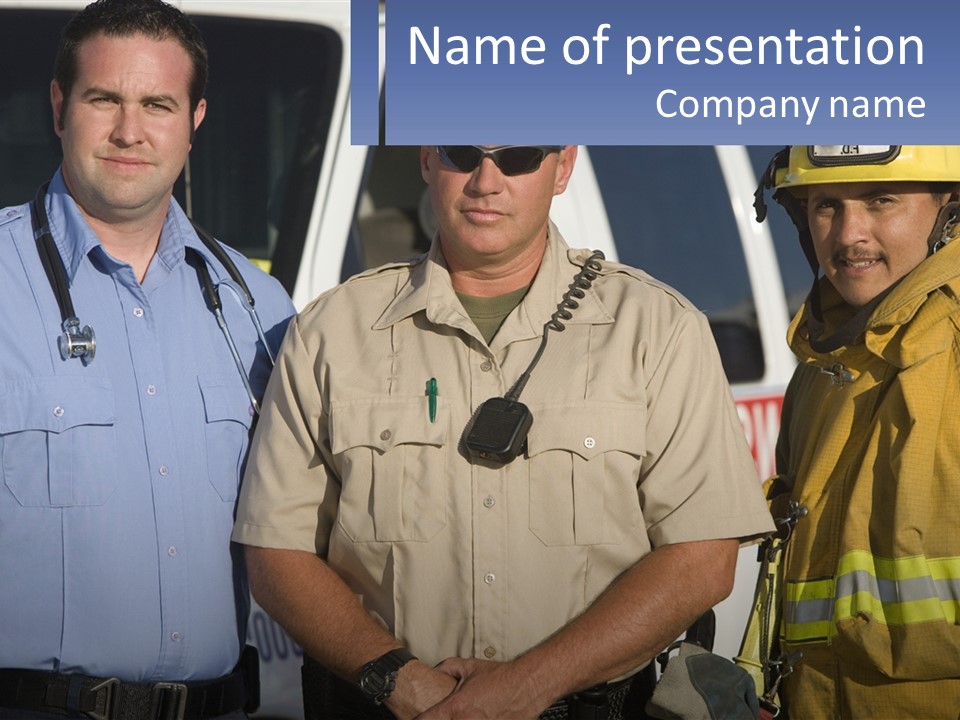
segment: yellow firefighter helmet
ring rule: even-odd
[[[905,182],[960,183],[960,145],[801,145],[790,147],[788,165],[777,169],[774,181],[775,187],[789,189],[795,195],[804,195],[806,186],[818,184],[885,181],[890,182]]]

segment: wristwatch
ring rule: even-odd
[[[398,648],[388,652],[363,666],[359,679],[359,686],[364,695],[378,705],[382,704],[390,695],[395,688],[398,671],[405,663],[417,659],[407,648]]]

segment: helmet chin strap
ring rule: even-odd
[[[960,218],[960,203],[954,194],[951,200],[942,207],[939,213],[933,229],[927,241],[930,256],[941,249],[953,239],[955,229]]]
[[[801,247],[816,280],[819,270],[819,264],[817,260],[803,202],[799,199],[788,189],[781,188],[775,190],[772,196],[775,201],[782,206],[797,229]],[[774,156],[761,176],[756,190],[754,194],[754,207],[757,221],[762,223],[767,216],[767,208],[764,198],[765,190],[776,188],[776,176],[778,171],[786,168],[789,164],[790,146],[786,146]]]

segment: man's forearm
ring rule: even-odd
[[[247,546],[245,550],[252,594],[267,613],[281,624],[305,652],[329,669],[352,682],[357,680],[359,671],[364,663],[400,645],[394,637],[374,621],[361,606],[352,592],[333,570],[317,556],[308,552]]]
[[[581,615],[544,642],[516,660],[519,672],[538,678],[537,686],[551,688],[550,701],[627,673],[654,657],[705,612],[728,595],[732,587],[739,544],[736,539],[686,543],[663,546],[641,560],[619,578]]]
[[[331,671],[350,682],[357,682],[362,665],[401,645],[396,638],[375,621],[362,607],[354,594],[338,575],[320,558],[308,552],[246,546],[245,552],[253,595],[268,614],[281,624],[305,652]],[[451,678],[415,660],[401,668],[395,693],[387,704],[398,717],[413,716],[449,693],[455,684]]]

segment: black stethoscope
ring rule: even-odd
[[[94,330],[88,325],[81,328],[70,294],[65,267],[49,227],[49,222],[45,207],[45,200],[48,183],[39,186],[31,208],[31,216],[34,235],[40,259],[60,308],[63,333],[57,338],[61,359],[79,358],[84,366],[91,364],[96,354],[96,338]],[[229,347],[255,412],[259,413],[259,407],[248,375],[245,370],[231,332],[224,318],[219,290],[221,285],[213,283],[206,261],[196,249],[185,246],[185,259],[197,272],[209,309],[213,312]],[[251,318],[272,366],[276,363],[256,311],[254,298],[237,267],[217,241],[206,230],[190,220],[202,243],[222,264],[233,281],[242,292],[242,296],[231,285],[223,284],[238,296]]]

